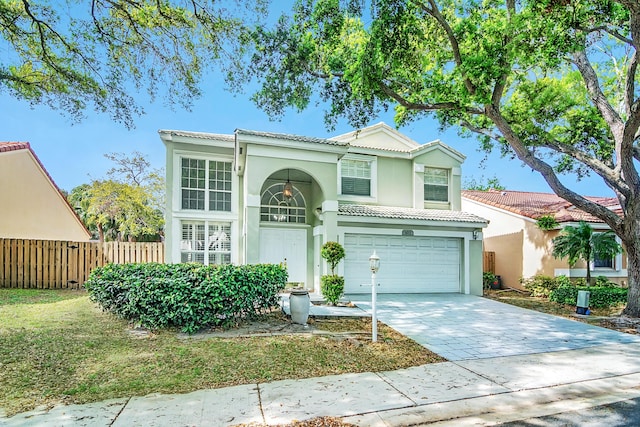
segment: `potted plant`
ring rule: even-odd
[[[321,292],[325,300],[332,305],[336,305],[344,293],[344,277],[335,274],[335,269],[338,263],[344,258],[345,254],[344,248],[338,242],[330,241],[324,244],[321,249],[321,255],[327,262],[330,268],[331,274],[321,276]]]
[[[499,276],[496,276],[494,273],[490,272],[483,272],[483,286],[485,290],[492,289],[500,289],[500,283]]]

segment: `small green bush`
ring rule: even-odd
[[[606,276],[597,276],[595,280],[595,286],[602,287],[609,287],[611,288],[618,287],[615,283],[610,281]]]
[[[531,295],[535,297],[549,297],[551,292],[559,287],[559,283],[552,277],[542,275],[538,275],[525,279],[521,279],[521,282],[526,289],[531,292]]]
[[[321,291],[324,298],[331,304],[336,305],[344,293],[344,277],[336,275],[323,275],[321,278]]]
[[[492,284],[496,281],[497,277],[494,273],[488,272],[483,272],[483,287],[486,291],[486,289],[490,289]]]
[[[557,276],[555,279],[557,287],[565,286],[569,286],[573,285],[573,284],[570,278],[564,275],[560,275],[562,276]]]
[[[547,230],[552,230],[558,227],[559,224],[554,215],[548,214],[546,214],[548,215],[543,215],[538,218],[537,221],[537,226],[542,230],[549,231]]]
[[[332,241],[328,241],[321,248],[321,257],[326,260],[330,267],[331,273],[330,275],[323,275],[321,278],[321,292],[325,300],[331,304],[335,305],[344,294],[344,278],[335,274],[335,269],[337,265],[345,256],[344,247],[337,242]]]
[[[571,305],[575,305],[577,301],[578,291],[589,291],[589,305],[593,308],[605,308],[621,304],[627,302],[627,289],[612,287],[603,287],[593,286],[589,287],[583,286],[579,287],[573,286],[561,286],[553,291],[549,296],[549,300],[562,304]]]
[[[97,303],[105,310],[127,320],[152,329],[168,327],[180,327],[184,332],[193,333],[207,326],[226,326],[244,317],[253,317],[278,305],[279,299],[278,293],[284,288],[287,278],[287,271],[283,266],[269,264],[236,266],[232,265],[168,264],[110,264],[94,269],[85,285],[91,300]]]

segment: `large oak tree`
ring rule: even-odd
[[[276,118],[289,107],[304,109],[312,102],[327,102],[326,119],[330,127],[338,117],[346,117],[353,126],[360,127],[389,107],[395,107],[398,126],[432,115],[444,126],[454,126],[478,136],[484,149],[496,148],[540,173],[555,193],[605,222],[621,238],[628,255],[629,296],[625,314],[640,316],[640,177],[638,173],[640,112],[638,64],[640,36],[640,2],[636,0],[328,0],[299,0],[292,14],[282,16],[273,28],[258,28],[253,35],[257,46],[245,73],[230,75],[231,83],[241,85],[248,80],[258,79],[261,89],[253,96],[257,104]],[[618,198],[624,216],[571,190],[561,178],[564,172],[579,176],[598,175]]]
[[[168,103],[190,108],[193,98],[200,95],[198,84],[209,65],[220,65],[234,68],[247,25],[257,22],[265,16],[265,0],[246,2],[239,0],[55,0],[0,0],[0,95],[7,94],[35,105],[44,104],[68,114],[73,120],[80,120],[88,107],[109,114],[112,119],[132,128],[136,116],[144,112],[138,99],[140,91],[146,91],[152,99],[160,93]]]

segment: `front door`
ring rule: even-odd
[[[307,229],[270,228],[266,227],[260,227],[260,262],[277,264],[286,263],[287,268],[289,275],[288,281],[298,283],[304,288],[307,277],[306,271],[307,263]]]

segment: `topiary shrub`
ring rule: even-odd
[[[99,304],[103,309],[129,321],[151,329],[177,327],[188,333],[194,333],[206,326],[227,326],[242,318],[254,317],[277,306],[279,302],[279,292],[284,288],[287,278],[286,269],[281,266],[269,264],[236,266],[232,265],[220,265],[206,266],[198,264],[110,264],[94,269],[85,285],[91,300]]]
[[[323,275],[321,278],[321,292],[325,300],[331,304],[336,305],[344,293],[344,277],[336,275]]]
[[[335,274],[335,269],[338,263],[344,258],[345,254],[344,248],[338,242],[330,241],[324,244],[321,249],[321,256],[326,260],[330,267],[331,273],[330,275],[323,275],[321,278],[321,292],[324,299],[332,305],[336,305],[344,293],[344,278]]]

